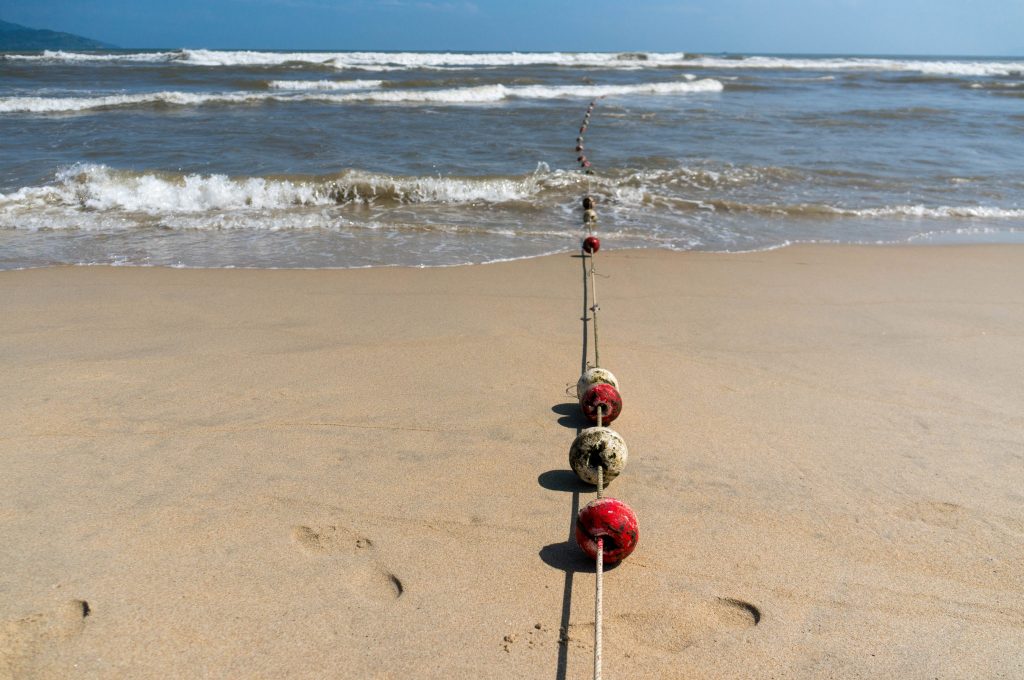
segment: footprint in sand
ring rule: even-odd
[[[405,589],[401,580],[393,573],[382,565],[372,540],[344,526],[326,525],[317,527],[297,526],[292,528],[291,537],[303,552],[315,556],[333,559],[342,564],[348,586],[356,595],[382,601],[391,601],[402,596]]]
[[[962,523],[970,517],[965,508],[955,503],[938,501],[920,501],[907,506],[901,514],[904,518],[914,521],[919,521],[932,526],[950,529],[959,529]]]
[[[668,653],[678,653],[703,640],[729,637],[760,624],[762,616],[760,609],[751,603],[735,598],[714,598],[695,602],[681,602],[667,609],[645,612],[627,612],[609,617],[605,624],[608,636],[630,640],[630,646],[639,649],[645,648]],[[570,625],[570,639],[592,637],[593,627],[591,623]]]
[[[31,657],[42,647],[61,640],[67,640],[81,633],[85,626],[85,619],[92,613],[88,601],[75,599],[66,601],[51,610],[0,623],[0,678],[15,677],[19,676],[31,662]]]
[[[748,602],[732,598],[718,598],[713,602],[705,605],[705,612],[706,620],[719,630],[733,629],[738,630],[758,625],[762,619],[760,609]]]

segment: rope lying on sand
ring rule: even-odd
[[[584,319],[592,324],[594,355],[593,365],[585,369],[577,384],[577,393],[584,416],[597,425],[580,431],[570,449],[570,465],[583,481],[596,486],[596,499],[580,510],[576,523],[575,536],[580,547],[596,561],[595,599],[594,678],[600,680],[602,671],[603,573],[605,563],[614,564],[630,554],[638,541],[639,533],[635,514],[625,503],[604,496],[605,485],[621,473],[625,466],[628,454],[623,437],[606,425],[619,416],[622,406],[617,380],[611,372],[601,367],[599,347],[595,255],[600,249],[600,241],[594,233],[597,225],[596,201],[588,190],[582,201],[583,224],[587,234],[580,245],[586,271],[589,262],[589,288],[584,277],[584,307],[590,310],[591,316]],[[590,162],[584,154],[584,139],[596,102],[591,100],[579,130],[575,149],[579,154],[577,159],[585,175],[593,175]]]

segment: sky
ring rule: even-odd
[[[581,0],[573,2],[534,0],[0,0],[0,20],[74,33],[123,47],[329,50],[628,51],[921,55],[1024,55],[1024,0]]]

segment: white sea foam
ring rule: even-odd
[[[359,79],[342,81],[332,80],[277,80],[269,81],[267,86],[273,89],[290,90],[322,90],[329,91],[369,89],[378,88],[383,84],[383,80],[374,80]]]
[[[693,93],[718,92],[723,89],[722,83],[712,79],[643,83],[628,85],[533,86],[505,86],[500,84],[448,89],[417,89],[378,91],[373,89],[337,94],[331,93],[328,88],[307,87],[295,94],[250,91],[219,93],[201,93],[173,91],[87,97],[0,97],[0,113],[56,113],[159,104],[179,106],[193,106],[213,104],[248,104],[269,101],[287,102],[314,101],[340,104],[358,102],[384,103],[465,104],[493,103],[508,99],[550,99],[570,97],[588,98],[629,94],[652,94],[663,95]],[[371,88],[381,81],[346,81],[363,84],[351,88]]]
[[[442,89],[417,89],[378,91],[340,95],[326,100],[341,103],[354,102],[397,103],[456,104],[478,104],[499,102],[509,97],[510,88],[499,84],[460,88]]]
[[[531,53],[510,52],[506,53],[489,53],[339,52],[290,52],[183,50],[180,57],[184,63],[205,66],[273,66],[287,64],[302,64],[321,65],[339,69],[391,70],[396,69],[430,69],[456,67],[501,67],[535,65],[619,68],[631,69],[665,65],[682,65],[686,60],[685,53],[629,53],[569,52]]]
[[[174,61],[183,64],[208,67],[269,67],[287,65],[323,66],[327,68],[388,71],[393,70],[506,67],[538,65],[627,69],[685,65],[687,57],[685,53],[602,53],[598,52],[496,53],[460,53],[454,52],[432,53],[400,52],[283,52],[194,49],[185,49],[176,51],[150,52],[83,53],[60,51],[46,51],[40,55],[7,55],[6,59],[48,62],[115,62],[119,61],[156,62]]]
[[[576,173],[549,170],[543,163],[533,173],[508,177],[455,177],[399,176],[350,170],[333,177],[315,177],[288,179],[118,171],[101,165],[81,164],[60,171],[52,184],[23,188],[0,196],[0,227],[30,230],[44,224],[50,227],[118,229],[152,223],[154,219],[167,226],[194,224],[194,228],[223,228],[227,225],[257,225],[290,224],[292,228],[324,224],[320,211],[340,204],[355,203],[390,205],[400,203],[457,206],[519,202],[548,203],[547,194],[560,201],[566,190],[574,190],[581,177]],[[675,210],[686,202],[685,213],[695,210],[717,210],[716,205],[695,199],[668,198],[667,188],[686,178],[673,171],[650,171],[595,178],[597,191],[608,196],[608,211],[633,210],[656,205]],[[873,219],[884,218],[916,218],[934,220],[1024,220],[1024,209],[987,206],[941,206],[907,205],[855,209],[821,205],[809,211],[807,206],[772,206],[770,212]],[[722,208],[727,212],[760,211],[757,205],[731,204]],[[701,178],[701,182],[722,183],[725,175]]]
[[[269,67],[287,65],[320,66],[339,69],[380,70],[442,69],[446,68],[505,67],[540,65],[634,69],[648,67],[684,65],[688,57],[683,53],[605,53],[559,52],[537,53],[463,53],[365,52],[284,52],[194,49],[183,49],[173,51],[88,53],[47,50],[40,54],[8,54],[1,58],[6,60],[63,63],[86,62],[175,62],[188,65],[211,67]]]
[[[0,210],[32,208],[63,207],[100,211],[118,211],[156,215],[183,213],[199,213],[218,210],[258,210],[289,207],[297,205],[326,205],[334,202],[331,198],[322,194],[313,183],[272,180],[258,177],[235,179],[222,175],[193,175],[177,176],[121,172],[99,165],[86,164],[73,166],[58,173],[55,184],[41,187],[26,187],[9,194],[0,194]]]
[[[211,103],[240,104],[278,98],[274,94],[255,92],[220,93],[195,93],[176,91],[162,91],[158,92],[86,97],[0,97],[0,113],[61,113],[110,108],[116,108],[143,105],[161,104],[181,106],[192,106]]]
[[[378,196],[389,196],[404,202],[471,203],[479,202],[496,203],[528,199],[540,192],[544,181],[552,175],[542,163],[534,173],[518,177],[500,178],[416,177],[399,177],[355,171],[346,172],[338,179],[336,194],[345,199],[372,199]]]
[[[928,75],[972,76],[995,76],[1018,75],[1024,72],[1024,61],[993,61],[900,59],[861,58],[827,58],[811,59],[751,56],[738,58],[698,57],[687,61],[688,66],[721,69],[761,69],[784,70],[904,72],[910,72]]]
[[[229,212],[244,213],[287,210],[297,207],[331,206],[352,201],[367,202],[383,199],[407,203],[439,203],[443,204],[496,203],[527,199],[541,191],[546,178],[556,175],[540,165],[535,173],[516,177],[401,177],[350,170],[334,178],[310,178],[306,180],[269,179],[260,177],[232,178],[225,175],[178,175],[117,171],[102,165],[80,164],[60,171],[53,184],[23,188],[0,196],[0,213],[24,215],[32,211],[115,212],[165,217]]]
[[[165,62],[181,58],[181,51],[97,53],[82,53],[57,50],[46,50],[41,54],[12,54],[4,55],[4,59],[15,61],[30,61],[63,63],[84,62],[150,62],[154,63]]]
[[[861,217],[903,217],[926,218],[959,218],[982,219],[1015,219],[1024,218],[1024,209],[1012,208],[1000,208],[984,206],[942,206],[930,207],[922,205],[905,205],[878,208],[856,209],[833,209],[837,214]]]
[[[861,58],[799,58],[752,56],[720,57],[712,56],[689,56],[683,52],[665,53],[647,52],[635,53],[571,52],[445,53],[383,52],[283,52],[193,49],[183,49],[178,51],[87,53],[48,50],[39,55],[5,55],[3,59],[61,63],[86,62],[168,62],[207,67],[270,67],[288,65],[320,66],[325,68],[390,71],[395,70],[506,67],[540,65],[634,70],[663,67],[695,67],[719,69],[754,69],[910,72],[932,75],[971,76],[980,77],[1024,74],[1024,61],[994,61],[984,60]]]

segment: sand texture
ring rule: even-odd
[[[280,271],[61,268],[0,273],[0,678],[590,678],[593,628],[593,567],[569,540],[575,510],[593,496],[568,470],[568,448],[581,424],[574,393],[582,358],[580,259],[564,255],[503,264],[430,270]],[[601,359],[620,379],[625,407],[615,426],[629,444],[629,465],[607,492],[629,503],[641,519],[637,552],[605,576],[604,678],[1024,678],[1024,246],[866,248],[818,246],[739,255],[626,251],[598,256]]]

